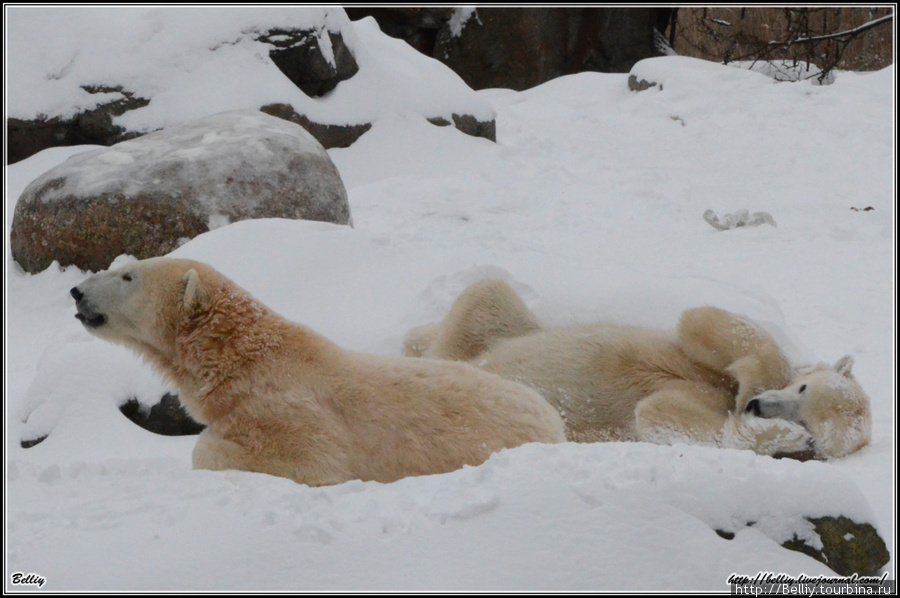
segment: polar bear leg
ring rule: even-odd
[[[237,470],[261,473],[298,480],[309,486],[334,485],[350,479],[350,475],[341,464],[339,456],[329,453],[318,455],[310,455],[309,459],[293,459],[287,460],[276,458],[271,455],[261,458],[237,443],[222,437],[208,426],[199,436],[192,455],[193,469],[219,470]]]
[[[716,446],[727,417],[727,395],[716,389],[707,385],[685,382],[673,382],[665,388],[651,394],[640,401],[635,410],[635,426],[638,440],[660,444],[686,443]]]
[[[711,370],[728,375],[737,385],[733,407],[735,413],[742,413],[751,398],[766,390],[783,388],[790,383],[793,373],[789,362],[772,336],[757,324],[748,318],[717,308],[707,306],[686,310],[682,315],[678,328],[678,341],[683,351],[695,362]]]
[[[193,469],[226,470],[233,469],[246,470],[252,461],[251,457],[246,450],[240,445],[224,438],[208,427],[198,436],[192,455]]]
[[[445,359],[465,361],[473,359],[485,351],[498,339],[522,336],[540,330],[540,323],[508,283],[499,279],[484,279],[469,286],[454,302],[447,316],[439,324],[419,327],[411,330],[404,342],[406,354]]]

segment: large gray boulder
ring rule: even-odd
[[[274,217],[351,224],[350,211],[344,184],[324,148],[302,126],[256,111],[235,111],[215,115],[182,126],[160,131],[110,147],[77,155],[39,177],[26,188],[16,205],[11,232],[12,255],[25,271],[34,273],[45,269],[54,261],[92,271],[105,269],[118,255],[129,254],[141,259],[166,254],[201,233],[237,220]]]

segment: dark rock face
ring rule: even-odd
[[[50,147],[90,144],[109,145],[136,137],[136,133],[128,132],[122,127],[113,124],[113,118],[131,110],[145,106],[150,102],[146,99],[138,97],[119,86],[93,86],[82,88],[93,94],[107,93],[121,97],[69,118],[51,117],[41,117],[31,120],[7,119],[8,163],[12,164]]]
[[[500,87],[521,90],[535,86],[556,77],[583,71],[627,72],[637,60],[657,55],[653,41],[653,32],[657,16],[652,9],[542,8],[516,9],[478,9],[456,37],[448,27],[438,35],[434,56],[452,68],[473,88]]]
[[[638,60],[659,55],[654,39],[654,28],[666,26],[671,9],[633,8],[482,8],[470,14],[464,22],[453,22],[465,15],[459,9],[403,8],[347,9],[352,20],[372,15],[385,33],[405,40],[420,51],[445,63],[474,89],[497,87],[521,90],[535,86],[556,77],[583,71],[627,73]]]
[[[44,441],[48,436],[40,436],[35,438],[27,439],[22,439],[20,442],[20,446],[25,449],[34,447]]]
[[[438,31],[444,27],[453,14],[454,8],[422,8],[406,7],[384,8],[359,8],[349,7],[345,9],[349,19],[357,20],[370,16],[376,19],[382,32],[390,36],[404,40],[417,50],[428,56],[433,56]]]
[[[371,122],[357,125],[326,125],[313,122],[304,115],[298,114],[290,104],[271,104],[261,107],[262,112],[290,121],[301,126],[311,134],[327,149],[348,147],[372,127]],[[462,115],[453,113],[451,122],[441,117],[429,118],[429,122],[437,126],[453,126],[462,132],[471,136],[480,137],[496,142],[496,120],[481,121],[470,115]]]
[[[310,97],[321,97],[335,88],[339,82],[351,78],[358,70],[358,66],[352,54],[344,42],[341,34],[325,30],[323,34],[329,37],[331,45],[330,52],[324,52],[320,45],[319,37],[316,31],[290,30],[271,29],[257,39],[275,47],[268,53],[273,62],[294,84]],[[327,54],[331,54],[332,62]]]
[[[452,123],[443,118],[439,117],[428,119],[429,122],[437,126],[448,126],[452,125],[462,132],[472,136],[481,137],[496,142],[496,121],[479,121],[475,117],[468,115],[461,115],[454,113],[452,116]]]
[[[233,221],[271,217],[312,220],[350,224],[350,212],[346,190],[332,161],[320,144],[301,127],[257,111],[237,111],[217,115],[119,144],[110,148],[78,154],[35,180],[25,189],[16,206],[11,231],[12,256],[27,272],[44,271],[53,261],[91,271],[104,270],[118,255],[129,254],[141,259],[163,255],[201,233]]]
[[[137,425],[153,433],[170,436],[193,435],[199,434],[206,427],[191,418],[180,403],[178,396],[167,393],[161,398],[160,402],[148,409],[144,407],[134,398],[128,400],[119,407],[121,413]]]
[[[660,9],[584,9],[602,11],[601,15],[583,15],[579,27],[582,38],[582,43],[587,52],[581,70],[618,73],[627,73],[637,61],[659,55],[654,40],[654,32],[656,24],[660,18]],[[599,43],[591,44],[592,33],[596,28],[599,32],[598,37]]]
[[[490,8],[478,10],[466,21],[458,36],[448,27],[440,30],[433,55],[449,66],[474,89],[494,87],[521,90],[532,87],[557,76],[567,73],[565,52],[569,9],[543,8],[518,9],[514,8]]]
[[[306,116],[298,114],[290,104],[269,104],[259,109],[264,113],[292,122],[301,126],[320,142],[325,149],[348,147],[372,127],[371,123],[367,123],[355,125],[324,125],[310,121]]]

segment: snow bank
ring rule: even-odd
[[[429,590],[725,590],[727,576],[768,570],[828,574],[830,570],[802,555],[778,549],[770,537],[802,526],[798,512],[844,512],[866,517],[858,491],[828,465],[781,462],[748,453],[700,448],[608,443],[591,445],[528,445],[496,454],[484,465],[438,476],[408,478],[392,484],[353,482],[316,490],[260,474],[189,472],[182,461],[155,458],[41,466],[18,462],[9,463],[11,567],[37,570],[49,580],[44,589],[141,590]],[[723,540],[713,529],[720,527],[738,531],[733,540]],[[748,520],[760,522],[753,528],[743,527]],[[64,548],[66,559],[55,557]]]

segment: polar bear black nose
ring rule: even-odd
[[[752,413],[756,416],[760,416],[761,412],[760,401],[757,399],[752,399],[746,406],[745,412]]]
[[[70,293],[75,300],[79,301],[83,298],[83,294],[77,287],[73,287],[70,291]]]

